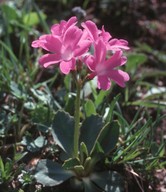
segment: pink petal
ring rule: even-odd
[[[52,34],[60,36],[64,34],[63,33],[70,27],[73,26],[77,23],[77,19],[74,15],[74,17],[72,17],[67,21],[62,20],[60,23],[61,24],[54,24],[51,28],[51,30]]]
[[[121,66],[125,64],[127,61],[127,57],[126,56],[122,56],[121,59]]]
[[[119,42],[122,43],[120,44],[125,46],[129,49],[128,45],[128,41],[127,41],[123,39],[119,39]]]
[[[105,67],[108,73],[109,73],[109,70],[111,70],[116,67],[120,66],[125,63],[123,62],[125,61],[123,57],[122,56],[122,51],[116,51],[118,52],[114,52],[116,53],[112,55],[109,59],[105,61],[105,63],[103,67]]]
[[[59,25],[59,29],[60,35],[64,35],[62,34],[66,28],[67,21],[63,20],[61,20]]]
[[[50,35],[43,35],[39,37],[39,39],[32,42],[31,46],[35,48],[39,48],[39,47],[44,49],[47,50],[44,45],[46,41],[46,37]]]
[[[61,34],[60,25],[58,24],[54,24],[51,28],[51,32],[53,35],[57,35],[60,36]]]
[[[89,20],[89,21],[84,22],[86,23],[82,23],[82,27],[87,30],[88,33],[92,41],[93,39],[94,41],[97,40],[98,36],[98,29],[95,23]]]
[[[69,45],[67,46],[62,46],[61,52],[61,56],[62,60],[66,61],[70,61],[73,57],[73,51],[71,46]]]
[[[98,65],[102,64],[105,60],[106,56],[106,46],[104,42],[100,39],[95,45],[95,60],[97,61],[95,61]]]
[[[129,43],[125,40],[119,39],[121,40],[117,39],[113,39],[109,41],[109,49],[112,50],[119,50],[123,49],[128,50],[129,49],[128,44]]]
[[[80,39],[80,41],[89,39],[89,34],[84,28],[83,31],[82,35]],[[91,42],[92,42],[92,41],[91,40]]]
[[[46,37],[46,42],[44,44],[45,48],[49,51],[53,53],[60,52],[62,44],[60,40],[61,39],[56,36],[50,35]]]
[[[40,41],[38,40],[36,40],[32,42],[31,45],[33,48],[37,48],[40,47]]]
[[[104,26],[102,26],[102,30],[100,35],[103,39],[105,41],[109,41],[109,40],[112,36],[111,37],[110,33],[105,31]]]
[[[91,44],[91,42],[87,40],[87,42],[85,39],[84,41],[80,41],[79,45],[78,45],[74,51],[74,53],[75,57],[80,56],[87,52]]]
[[[82,30],[77,27],[73,26],[74,27],[70,27],[66,32],[64,35],[63,41],[65,46],[69,46],[73,48],[73,50],[79,41],[82,35]]]
[[[95,69],[94,56],[90,55],[88,56],[86,56],[83,60],[84,62],[88,67],[91,71],[94,71]]]
[[[39,59],[39,63],[45,67],[45,68],[49,66],[50,65],[55,64],[61,61],[60,55],[56,54],[46,54],[44,55]]]
[[[125,87],[125,83],[127,80],[128,82],[130,78],[128,74],[125,72],[121,70],[114,70],[110,72],[109,77],[111,79],[116,82],[119,86],[124,87]]]
[[[73,59],[69,61],[61,61],[60,64],[60,69],[62,73],[67,74],[72,70],[75,70],[75,66],[76,62],[75,59]]]
[[[61,44],[62,44],[60,40],[61,39],[56,36],[50,35],[50,34],[48,35],[42,35],[39,39],[32,42],[32,47],[37,48],[39,47],[44,49],[53,53],[58,52],[59,52],[61,48]]]
[[[72,17],[67,21],[66,26],[66,30],[70,27],[75,25],[77,22],[77,18],[78,17],[74,16]]]
[[[98,76],[98,87],[99,89],[108,90],[110,88],[111,84],[111,83],[107,76]]]

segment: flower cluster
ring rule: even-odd
[[[105,90],[109,89],[111,85],[111,80],[115,81],[119,86],[123,87],[125,86],[125,82],[129,80],[129,75],[125,72],[117,68],[120,66],[125,64],[127,59],[123,54],[123,50],[127,50],[129,49],[127,41],[121,39],[117,39],[113,38],[109,33],[105,31],[104,26],[100,31],[97,27],[96,24],[91,21],[87,21],[82,23],[80,29],[77,25],[77,17],[72,17],[67,21],[61,21],[60,24],[56,24],[51,27],[51,34],[42,35],[39,39],[32,42],[32,47],[37,48],[42,48],[50,53],[44,55],[39,59],[39,63],[45,67],[47,67],[53,64],[59,64],[62,73],[67,74],[72,70],[76,70],[77,61],[79,60],[87,66],[89,70],[89,78],[97,77],[98,84],[98,88]],[[89,52],[90,47],[93,47],[93,53]]]

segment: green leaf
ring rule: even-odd
[[[84,161],[88,156],[88,150],[84,142],[81,142],[80,147],[80,160],[82,164]]]
[[[115,163],[118,160],[119,163],[123,163],[127,162],[123,158],[128,159],[129,156],[130,161],[132,157],[134,158],[139,154],[134,152],[137,151],[139,146],[139,144],[143,142],[147,136],[151,128],[152,120],[150,117],[145,124],[140,128],[140,126],[137,131],[133,132],[135,133],[131,135],[128,135],[127,139],[126,137],[122,146],[123,147],[119,147],[116,152],[116,155],[114,155],[113,160]]]
[[[6,161],[5,168],[5,177],[6,175],[5,179],[7,180],[11,178],[10,177],[12,176],[13,164],[13,163],[10,159],[7,163]]]
[[[80,152],[83,153],[87,156],[88,156],[88,151],[86,146],[84,142],[81,142],[80,147]]]
[[[64,170],[61,165],[57,163],[50,160],[44,159],[38,162],[35,172],[35,177],[37,181],[38,182],[46,186],[53,186],[58,185],[62,183],[66,180],[74,176],[74,173],[70,171]]]
[[[137,41],[136,44],[139,50],[139,51],[143,52],[147,52],[151,53],[155,50],[153,48],[148,45],[149,44],[143,43],[141,41],[141,43]]]
[[[22,141],[20,142],[24,145],[26,145],[28,150],[32,152],[35,152],[40,150],[40,148],[42,148],[45,144],[46,146],[47,140],[44,138],[46,137],[40,136],[34,140],[31,136],[24,136]]]
[[[97,140],[100,144],[105,153],[108,153],[114,149],[118,141],[119,135],[119,125],[117,121],[115,121],[103,127],[103,129],[101,131]]]
[[[24,103],[24,107],[29,110],[35,110],[36,106],[35,103],[31,101],[28,101]]]
[[[120,128],[121,134],[125,135],[128,130],[129,125],[130,126],[123,114],[120,112],[120,113],[116,111],[114,111],[114,115],[117,117],[115,117],[120,125],[121,129]]]
[[[34,142],[35,144],[38,148],[42,148],[45,144],[46,145],[47,142],[45,138],[46,137],[40,136],[36,139],[35,140]]]
[[[132,53],[128,55],[128,62],[127,60],[126,70],[130,72],[131,73],[135,73],[135,72],[137,69],[138,65],[140,65],[146,62],[147,60],[147,56],[145,54],[141,53]]]
[[[26,99],[26,94],[23,92],[23,88],[18,84],[17,84],[13,81],[11,81],[10,86],[11,92],[16,98],[21,99]]]
[[[161,108],[165,109],[166,105],[166,102],[165,101],[153,100],[139,100],[132,102],[128,102],[128,105],[131,105],[138,106],[136,105],[140,106],[152,108]]]
[[[14,6],[9,5],[5,4],[2,4],[1,8],[2,8],[3,13],[8,21],[15,20],[17,20],[19,16],[17,11],[14,7]]]
[[[110,122],[112,119],[113,115],[113,111],[116,104],[120,97],[120,94],[117,95],[117,96],[113,98],[113,100],[110,105],[108,113],[106,116],[105,120],[107,121],[105,122]]]
[[[49,104],[48,103],[50,99],[50,95],[46,93],[42,90],[39,90],[32,88],[30,89],[34,96],[45,104]]]
[[[65,76],[64,79],[64,83],[66,90],[70,91],[71,89],[71,81],[72,77],[71,79],[71,74],[69,74]]]
[[[124,180],[119,174],[114,171],[105,171],[103,172],[94,173],[90,176],[90,180],[98,186],[103,189],[105,189],[101,191],[112,192],[122,192],[124,187]]]
[[[88,150],[88,152],[90,152],[92,148],[93,147],[99,133],[103,126],[102,118],[97,115],[93,115],[91,116],[87,118],[86,118],[82,125],[80,129],[81,132],[80,137],[80,143],[83,142],[84,142]]]
[[[104,154],[104,152],[99,142],[96,140],[95,144],[91,152],[92,157],[94,154],[96,157],[96,154]]]
[[[87,117],[92,116],[90,115],[95,115],[96,113],[96,111],[94,103],[93,104],[92,100],[87,100],[87,102],[85,104],[85,112]]]
[[[124,162],[129,162],[131,160],[137,159],[135,158],[141,154],[141,153],[142,152],[137,149],[136,148],[133,152],[129,152],[128,154],[124,156],[123,161]]]
[[[78,165],[74,166],[74,172],[77,174],[75,175],[82,176],[84,174],[85,170],[83,166],[81,165]]]
[[[65,99],[65,106],[64,110],[69,113],[74,115],[75,105],[75,97],[71,94],[67,94],[69,95],[65,97],[67,97],[67,99]]]
[[[30,89],[34,96],[45,104],[51,106],[49,107],[54,109],[56,109],[54,108],[61,109],[61,107],[59,103],[54,99],[51,92],[50,91],[50,90],[45,83],[40,83],[42,84],[37,84],[37,85]],[[44,89],[43,90],[39,90],[39,88],[41,85]]]
[[[65,111],[58,111],[55,115],[52,126],[52,133],[54,141],[69,155],[72,155],[73,151],[74,141],[74,118],[69,115],[70,114],[63,112]]]
[[[105,97],[110,93],[110,90],[106,91],[107,90],[100,90],[99,94],[97,96],[96,94],[95,105],[97,107],[103,102]]]
[[[165,153],[165,147],[166,143],[164,141],[161,146],[160,146],[156,155],[160,157],[164,157]]]
[[[28,152],[27,151],[25,152],[18,152],[20,153],[17,152],[14,156],[14,162],[18,162],[19,161],[24,157],[26,156]]]
[[[31,12],[27,14],[23,17],[23,21],[25,25],[31,26],[36,25],[40,23],[40,19],[37,13],[35,12]],[[42,20],[45,20],[46,19],[46,15],[44,13],[40,13]]]
[[[76,158],[72,159],[74,158],[70,158],[66,160],[65,160],[62,166],[64,169],[69,170],[74,168],[75,166],[80,165],[80,163],[79,159]]]
[[[2,159],[0,155],[0,174],[2,178],[6,175],[4,175],[5,171],[5,167]]]
[[[18,66],[19,68],[18,63],[19,65],[19,61],[13,52],[10,46],[7,45],[7,44],[0,40],[0,44],[5,50],[6,51],[7,51],[10,56],[10,57],[14,63],[15,65],[15,67],[17,67],[19,70]],[[17,64],[18,65],[16,65],[16,64]],[[17,69],[16,68],[16,70],[17,70]]]
[[[91,168],[91,164],[92,158],[91,157],[87,157],[84,163],[84,168],[85,170],[89,170]]]

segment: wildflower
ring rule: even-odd
[[[67,21],[63,20],[59,23],[61,24],[54,24],[51,28],[51,33],[54,35],[62,36],[64,35],[66,30],[70,27],[72,27],[76,25],[77,23],[77,19],[74,15],[74,17],[72,17]]]
[[[75,70],[76,60],[86,52],[87,52],[90,45],[90,41],[85,39],[83,33],[83,31],[76,26],[75,25],[75,18],[71,19],[67,22],[62,22],[58,25],[53,26],[51,29],[52,34],[42,36],[37,40],[31,43],[34,48],[40,47],[51,53],[49,53],[44,55],[39,59],[39,63],[45,67],[47,67],[53,64],[57,64],[60,63],[60,69],[62,73],[67,74],[72,70]]]
[[[122,39],[118,39],[112,38],[112,37],[109,32],[106,32],[104,28],[104,26],[102,26],[102,30],[99,30],[94,22],[90,21],[85,21],[87,22],[82,23],[82,27],[84,28],[85,32],[91,41],[95,43],[99,39],[103,40],[105,43],[107,50],[115,51],[123,49],[127,50],[129,49],[128,44],[128,42]]]
[[[109,59],[106,59],[107,51],[106,46],[103,40],[101,39],[100,38],[94,46],[94,55],[87,56],[85,59],[85,63],[86,63],[91,72],[91,73],[89,76],[89,78],[94,78],[96,75],[98,84],[97,85],[99,89],[107,90],[110,88],[111,84],[111,80],[115,81],[119,86],[123,87],[125,86],[125,82],[129,80],[129,75],[125,72],[116,68],[119,66],[124,65],[126,62],[126,57],[124,56],[122,56],[122,51],[120,50],[116,51]]]
[[[111,85],[111,80],[115,81],[119,86],[123,87],[125,86],[125,82],[129,80],[129,75],[125,72],[117,68],[122,65],[126,63],[126,57],[123,56],[123,49],[129,49],[127,41],[120,39],[116,39],[111,37],[110,33],[105,32],[104,25],[100,31],[95,24],[91,21],[87,21],[82,24],[83,30],[76,26],[77,22],[76,17],[72,17],[67,21],[61,21],[60,24],[56,24],[51,27],[51,34],[42,35],[39,39],[32,42],[32,47],[37,48],[41,48],[47,51],[48,53],[43,55],[39,60],[39,62],[42,66],[47,67],[54,64],[59,64],[62,73],[67,74],[72,70],[76,70],[76,61],[84,62],[85,64],[90,70],[89,78],[97,77],[98,83],[98,88],[105,90],[109,89]],[[94,55],[88,52],[90,46],[94,46]],[[108,51],[111,52],[111,57],[107,59]]]

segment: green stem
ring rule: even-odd
[[[79,140],[80,128],[80,94],[82,85],[83,84],[79,81],[76,82],[77,87],[77,91],[75,103],[75,120],[74,135],[74,157],[76,157],[77,159],[78,155]]]

